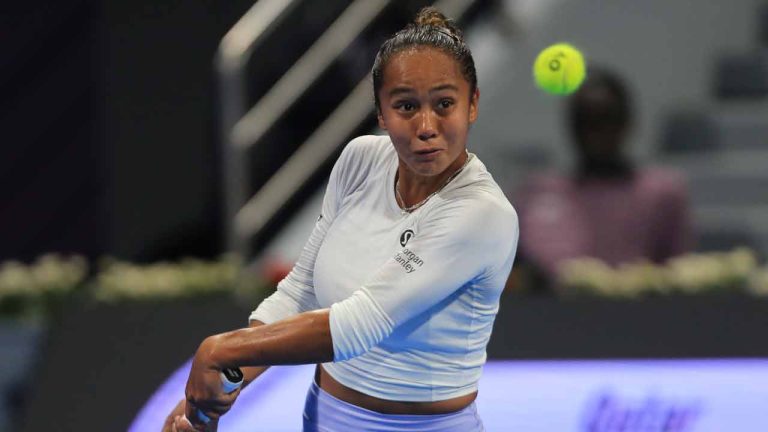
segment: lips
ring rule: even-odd
[[[434,148],[432,149],[423,149],[415,151],[414,153],[418,155],[427,155],[436,153],[442,150],[438,148]]]
[[[431,149],[422,149],[414,152],[416,160],[420,162],[431,162],[435,160],[439,155],[442,149],[436,148]]]

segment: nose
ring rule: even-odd
[[[422,110],[417,119],[418,123],[417,135],[420,140],[424,141],[428,140],[437,136],[437,120],[435,117],[435,113],[430,109]]]

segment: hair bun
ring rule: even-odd
[[[425,7],[420,10],[415,19],[415,24],[418,25],[423,26],[446,27],[450,27],[449,19],[438,10],[434,7]]]
[[[421,26],[425,26],[434,27],[449,35],[457,40],[463,40],[463,33],[455,24],[453,20],[447,17],[436,8],[431,6],[429,6],[421,9],[418,13],[413,24],[418,27]]]

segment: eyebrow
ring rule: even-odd
[[[389,91],[389,96],[392,97],[402,94],[408,94],[413,93],[413,88],[409,87],[400,86],[396,87]],[[452,84],[448,84],[446,83],[430,89],[428,93],[440,92],[438,91],[449,90],[459,91],[458,87]]]
[[[444,90],[450,90],[459,91],[458,87],[452,84],[450,84],[446,83],[430,89],[430,93],[436,92]]]

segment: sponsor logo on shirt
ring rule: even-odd
[[[410,229],[408,229],[403,232],[400,237],[400,245],[404,247],[405,247],[410,239],[414,237],[414,231]]]
[[[395,254],[394,259],[405,269],[406,273],[411,273],[415,271],[419,268],[423,266],[423,260],[417,255],[410,250],[405,248]]]

